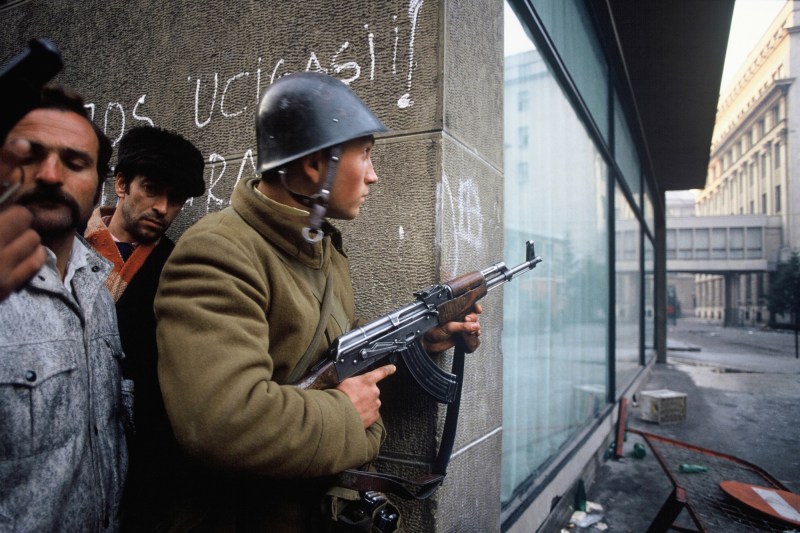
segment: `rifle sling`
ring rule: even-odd
[[[320,319],[313,337],[307,349],[296,366],[286,380],[287,383],[293,383],[299,380],[306,372],[311,364],[311,360],[317,349],[324,333],[328,322],[328,318],[331,314],[333,285],[331,277],[332,266],[327,275],[325,289],[321,305],[320,315]]]
[[[432,473],[421,476],[414,480],[407,479],[392,475],[353,469],[346,470],[338,476],[337,483],[344,487],[359,491],[375,491],[394,494],[406,500],[424,500],[431,496],[443,482],[451,456],[457,427],[459,412],[464,370],[465,348],[462,340],[459,336],[454,352],[452,367],[452,373],[457,376],[457,389],[454,401],[448,405],[440,447],[432,467]]]

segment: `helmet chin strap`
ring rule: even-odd
[[[336,145],[330,149],[330,155],[323,184],[320,191],[311,196],[307,196],[294,191],[287,185],[285,169],[281,169],[279,173],[282,185],[296,201],[310,209],[309,225],[302,230],[303,237],[308,242],[312,244],[318,242],[323,238],[324,234],[320,229],[327,211],[330,194],[340,159],[341,153],[341,145]]]

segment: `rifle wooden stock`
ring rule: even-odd
[[[339,384],[338,376],[336,371],[335,364],[329,360],[323,360],[298,381],[292,384],[300,389],[309,390],[322,390],[334,388]]]

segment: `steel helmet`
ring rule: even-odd
[[[261,96],[256,117],[256,125],[259,173],[279,168],[292,161],[320,150],[334,146],[356,138],[388,130],[349,87],[339,80],[319,72],[300,72],[281,77],[268,87]]]

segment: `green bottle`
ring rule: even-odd
[[[644,445],[640,443],[635,443],[633,449],[633,457],[637,459],[643,459],[646,455],[646,449]]]
[[[583,480],[579,480],[575,496],[575,509],[580,511],[587,512],[587,498],[585,490],[585,486]]]
[[[708,468],[704,466],[700,465],[692,464],[681,464],[679,467],[679,471],[682,473],[698,473],[707,472]]]

